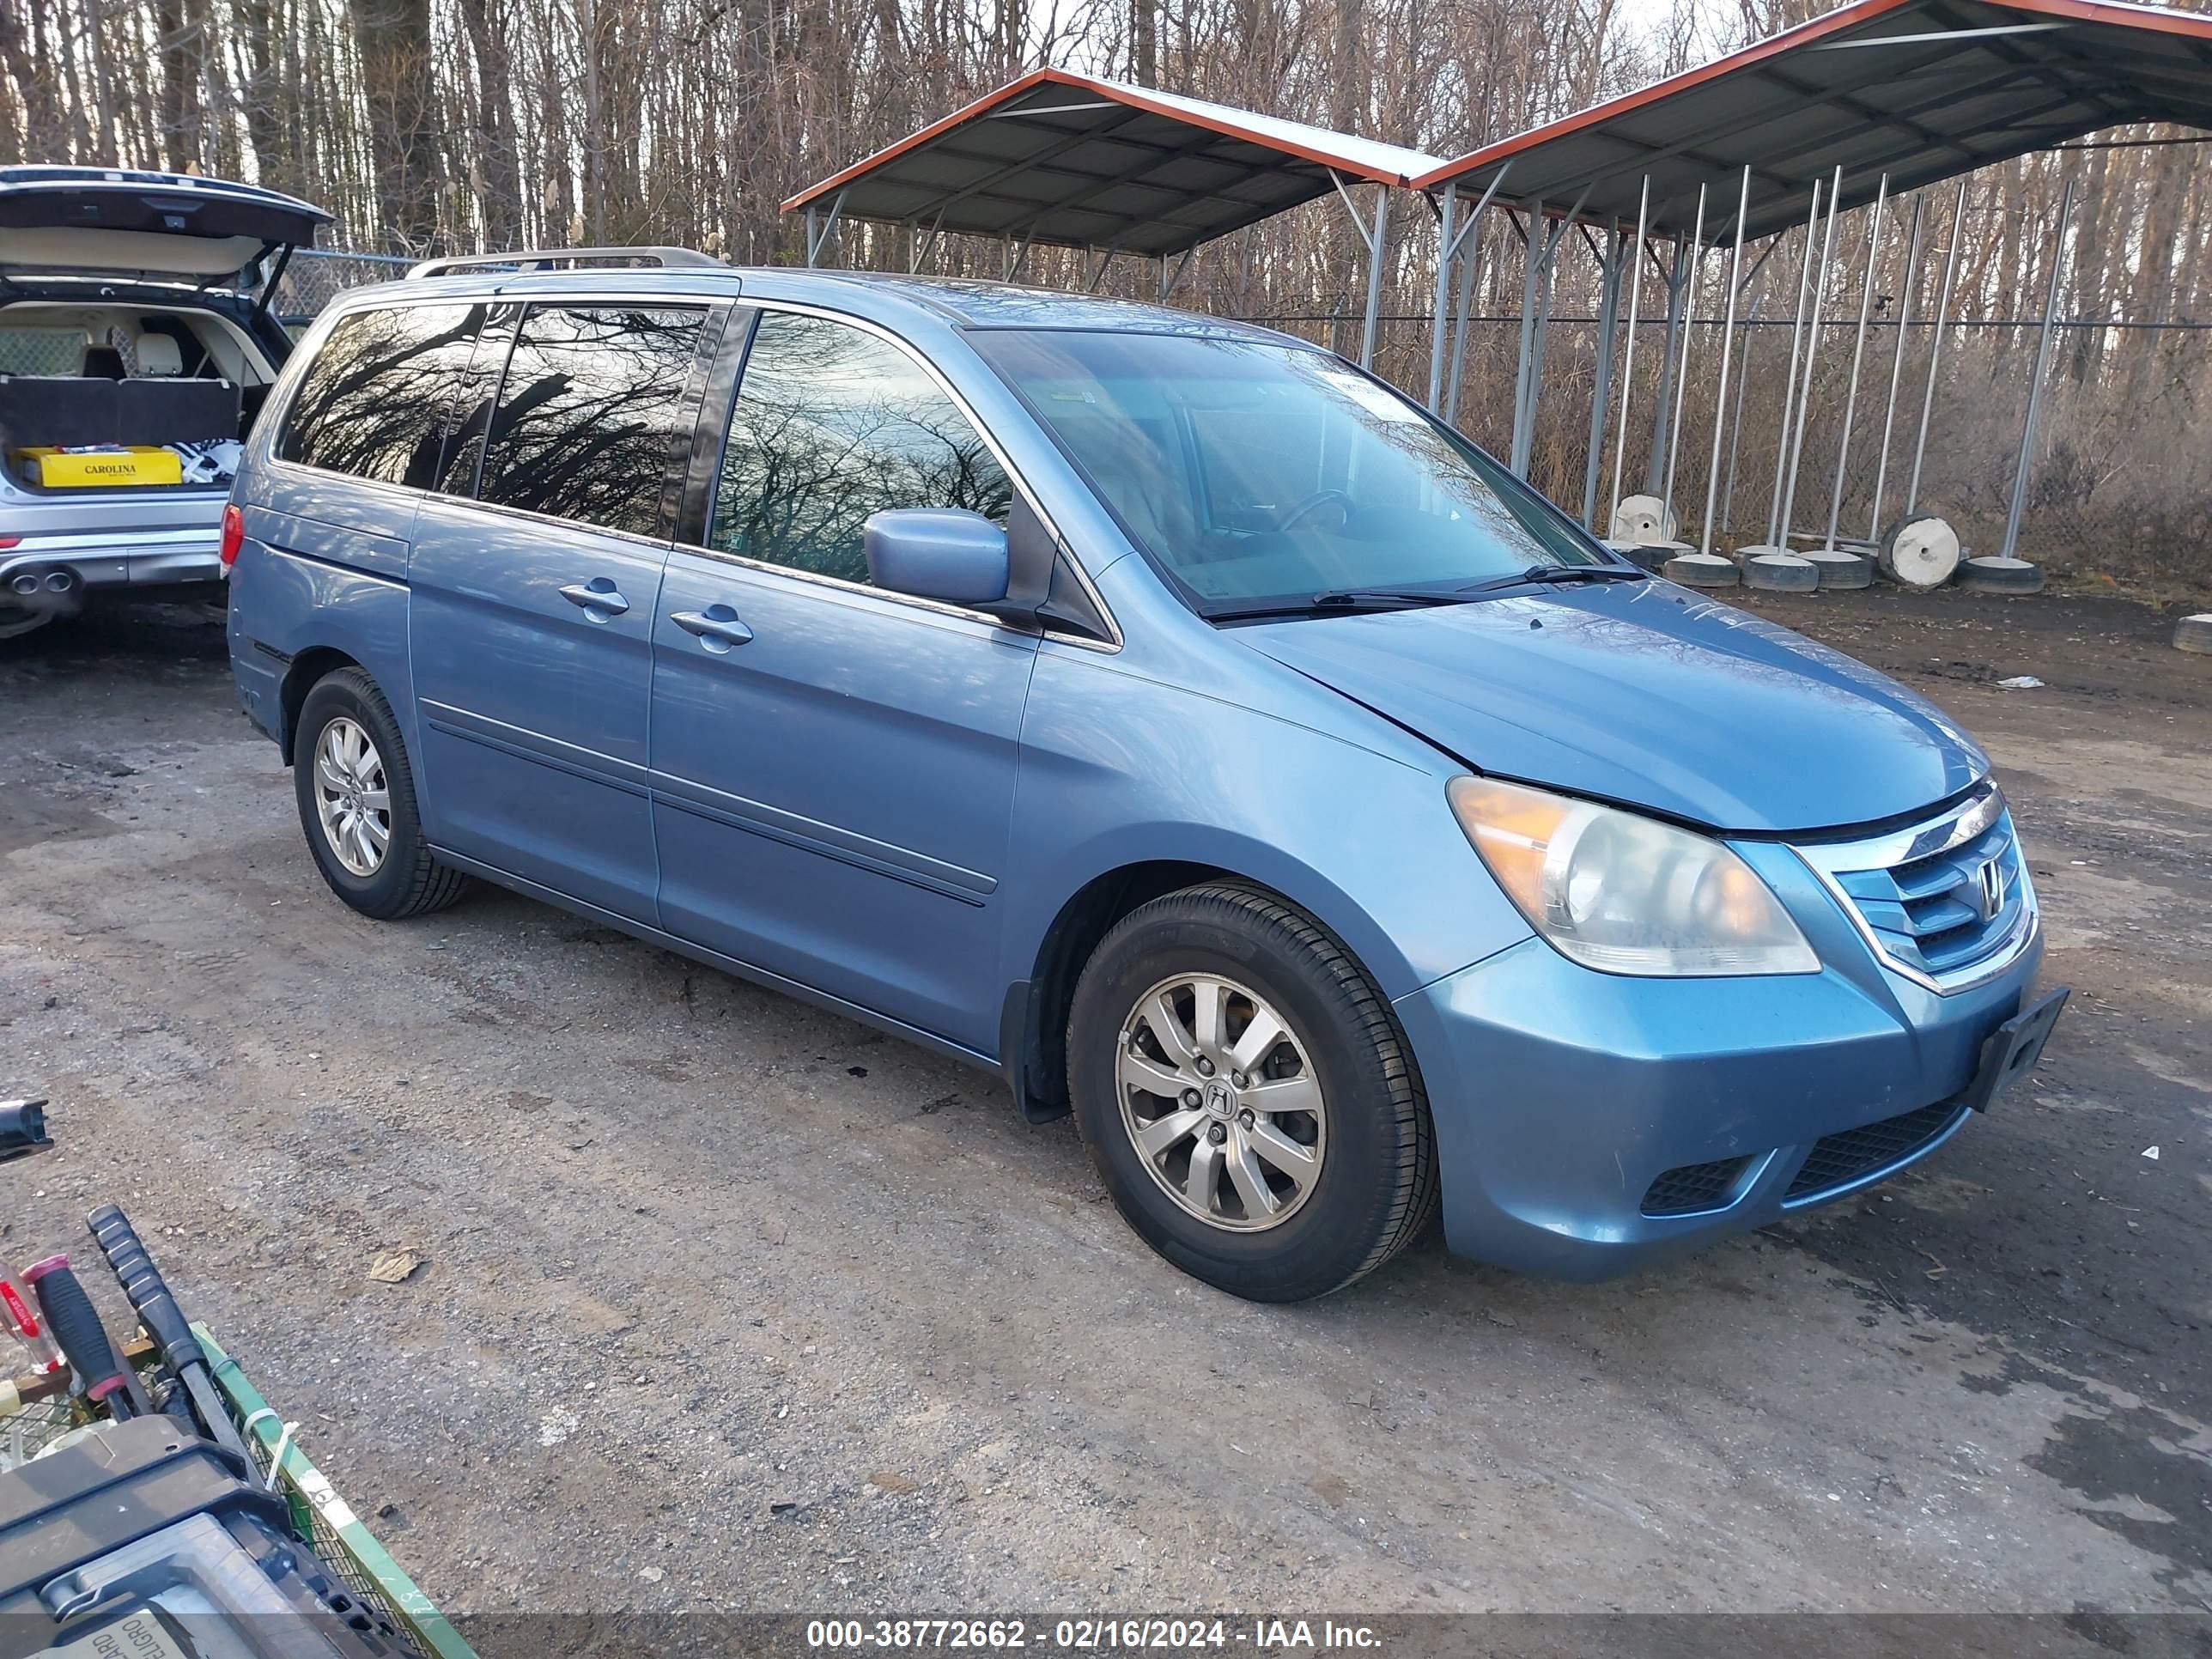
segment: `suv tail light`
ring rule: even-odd
[[[227,574],[234,565],[240,550],[245,534],[241,511],[235,504],[226,504],[222,514],[219,552],[220,562]]]

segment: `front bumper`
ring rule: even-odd
[[[1753,1229],[1876,1182],[1942,1145],[1972,1115],[1947,1105],[1968,1085],[1988,1035],[2018,1012],[2041,958],[2038,933],[1995,975],[1972,988],[1942,996],[1884,968],[1787,849],[1741,848],[1785,901],[1826,964],[1818,975],[1733,979],[1638,979],[1585,970],[1534,937],[1402,999],[1395,1006],[1422,1070],[1436,1126],[1447,1241],[1455,1253],[1525,1272],[1585,1280],[1629,1272],[1718,1236]]]

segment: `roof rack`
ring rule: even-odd
[[[405,275],[409,281],[474,268],[494,267],[513,270],[550,270],[562,264],[620,263],[641,266],[726,268],[724,261],[700,252],[680,247],[651,246],[524,250],[507,252],[431,258],[413,265]]]

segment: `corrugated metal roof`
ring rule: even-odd
[[[1643,176],[1651,175],[1653,234],[1688,234],[1700,183],[1712,186],[1705,223],[1709,239],[1731,236],[1740,169],[1753,170],[1746,234],[1758,238],[1802,220],[1811,185],[1842,166],[1844,208],[1871,201],[1886,171],[1894,194],[2120,125],[2161,121],[2212,130],[2212,17],[2106,0],[1863,0],[1671,79],[1473,152],[1413,181],[1480,191],[1510,161],[1501,196],[1565,211],[1581,200],[1583,218],[1635,223]]]
[[[1407,149],[1158,90],[1049,69],[1033,72],[789,199],[786,211],[842,199],[842,216],[1061,246],[1107,248],[1143,256],[1174,254],[1331,191],[1333,171],[1346,181],[1402,185],[1443,165],[1440,159]]]

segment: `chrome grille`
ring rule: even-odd
[[[1924,824],[1854,842],[1802,844],[1795,849],[1844,904],[1876,951],[1890,966],[1939,992],[1956,991],[1990,977],[2015,958],[2033,937],[2036,917],[2032,884],[2002,795],[1990,785]]]

